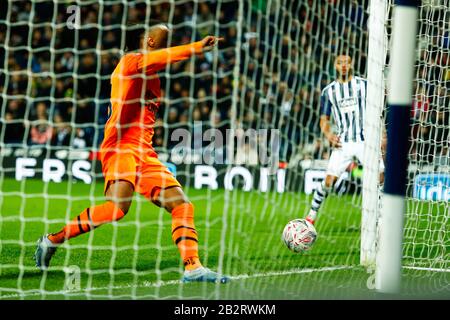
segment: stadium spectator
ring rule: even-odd
[[[77,128],[76,131],[75,136],[73,140],[72,147],[76,149],[83,149],[87,147],[87,143],[85,130],[84,130],[81,128]]]
[[[197,31],[199,34],[200,38],[202,38],[214,32],[214,20],[215,20],[214,16],[211,12],[210,10],[210,6],[206,3],[203,3],[205,2],[199,4],[199,11],[197,15],[192,15],[196,17],[196,22],[199,26]]]
[[[52,141],[51,145],[60,147],[63,146],[70,146],[71,134],[71,128],[69,124],[64,122],[62,116],[58,114],[54,117],[53,123],[54,121],[54,129]]]
[[[70,72],[73,70],[74,64],[74,55],[70,52],[65,52],[62,56],[60,60],[60,64],[61,62],[63,69],[60,71],[63,72]]]
[[[174,124],[178,122],[178,116],[179,112],[177,108],[175,107],[171,107],[169,110],[168,114],[167,123],[170,124]],[[176,128],[171,127],[169,130],[169,134],[171,134],[171,130],[172,131]]]
[[[30,137],[30,145],[41,145],[46,144],[46,143],[51,141],[53,133],[53,129],[52,127],[48,121],[46,116],[38,115],[38,119],[32,122],[31,126]]]
[[[9,144],[15,144],[22,143],[22,141],[24,134],[24,128],[23,123],[20,122],[20,120],[14,118],[13,114],[10,112],[6,112],[5,115],[5,124],[4,143],[8,145]]]
[[[32,120],[47,119],[48,119],[48,111],[47,104],[44,102],[41,102],[37,103],[35,108],[30,111],[32,111],[31,116]]]
[[[425,88],[421,87],[420,89],[417,89],[417,93],[414,99],[413,98],[413,103],[411,113],[411,117],[412,117],[414,121],[421,122],[426,121],[426,116],[429,110],[430,104],[429,100],[426,95]]]
[[[25,104],[23,100],[11,100],[8,102],[7,111],[7,112],[11,113],[13,119],[23,119],[25,112]]]

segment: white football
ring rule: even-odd
[[[296,253],[300,253],[309,250],[315,242],[317,237],[317,233],[315,227],[311,223],[304,219],[296,219],[289,222],[285,227],[282,235],[282,239],[288,248],[292,251]]]

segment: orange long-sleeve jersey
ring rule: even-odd
[[[168,64],[187,59],[193,54],[202,52],[202,42],[193,43],[144,53],[130,53],[123,56],[111,76],[111,103],[109,113],[109,118],[105,126],[104,139],[101,146],[102,155],[118,152],[132,152],[141,160],[148,156],[157,157],[152,145],[156,115],[160,104],[161,92],[160,81],[156,73]]]

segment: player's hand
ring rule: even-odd
[[[329,141],[332,147],[338,148],[342,147],[342,145],[338,136],[334,134],[331,134],[327,136],[327,138]]]
[[[210,51],[217,45],[219,41],[223,41],[224,39],[224,38],[212,36],[207,36],[201,41],[202,43],[203,51],[205,52]]]

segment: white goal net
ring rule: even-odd
[[[291,253],[280,240],[282,231],[288,221],[305,217],[311,205],[313,193],[324,177],[331,150],[319,127],[321,90],[336,77],[334,58],[344,50],[352,55],[354,75],[367,78],[369,57],[369,1],[207,0],[184,1],[104,0],[98,1],[4,0],[0,5],[0,298],[165,299],[284,299],[342,297],[354,294],[371,295],[371,273],[360,265],[363,167],[354,159],[321,207],[316,225],[318,240],[311,250],[303,254]],[[104,202],[104,182],[98,154],[108,116],[111,75],[121,56],[137,48],[140,30],[156,23],[165,23],[170,29],[168,43],[172,46],[197,41],[208,35],[224,37],[218,48],[167,67],[159,73],[163,97],[155,126],[153,145],[160,159],[178,179],[195,207],[195,223],[199,236],[199,254],[204,265],[231,277],[231,284],[185,284],[181,281],[183,266],[178,251],[171,238],[171,216],[140,195],[135,195],[129,213],[122,219],[65,242],[53,257],[48,271],[42,273],[35,267],[33,257],[37,239],[44,234],[57,231],[86,208]],[[449,135],[449,2],[425,1],[420,10],[420,40],[417,64],[416,98],[414,105],[404,252],[404,264],[414,277],[408,281],[414,294],[416,280],[431,279],[433,292],[448,289],[450,172]],[[279,165],[274,172],[261,162],[261,145],[279,135]],[[188,132],[193,143],[179,147],[176,130]],[[231,132],[233,137],[222,146],[210,143],[219,136],[225,137]],[[375,189],[371,210],[376,213],[378,197],[377,181],[371,181]],[[376,60],[386,63],[384,50]],[[373,86],[383,89],[382,80]]]
[[[423,1],[419,13],[418,44],[412,113],[411,134],[411,142],[409,152],[409,176],[407,189],[408,195],[404,244],[404,265],[419,270],[432,270],[441,274],[435,287],[444,286],[448,291],[449,283],[448,273],[450,268],[450,259],[449,252],[450,242],[449,237],[450,165],[449,161],[450,131],[450,1],[443,1]],[[418,271],[418,275],[424,275]]]

